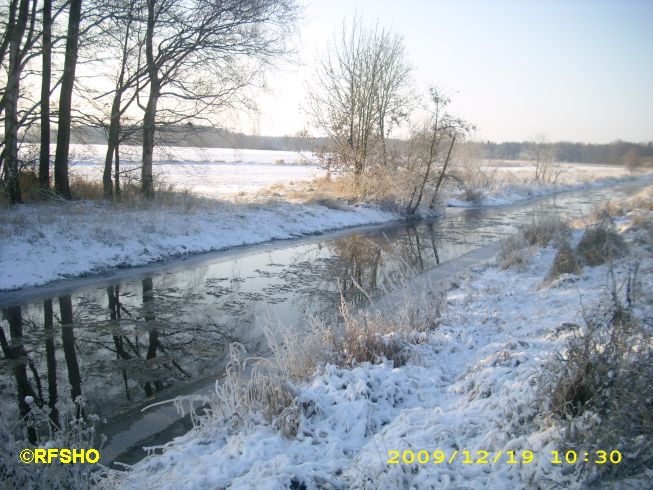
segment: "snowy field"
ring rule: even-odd
[[[324,170],[317,166],[315,155],[309,152],[186,147],[156,147],[154,157],[154,173],[159,181],[191,192],[196,195],[221,199],[253,194],[275,185],[293,185],[325,176]],[[487,192],[487,198],[483,205],[503,205],[549,193],[554,189],[565,190],[580,188],[590,182],[601,180],[607,182],[628,177],[628,171],[620,165],[560,164],[562,171],[557,185],[529,184],[534,178],[534,166],[527,161],[482,161],[480,170],[489,175],[496,171],[497,185]],[[101,181],[106,145],[78,145],[71,145],[71,173],[87,179]],[[121,148],[121,166],[123,170],[133,168],[133,177],[139,177],[140,147],[126,146]],[[451,199],[449,206],[461,205],[459,199]]]
[[[581,306],[588,310],[608,298],[609,271],[606,265],[593,268],[585,267],[580,276],[565,275],[550,284],[544,281],[556,252],[553,248],[532,249],[523,271],[499,270],[491,260],[449,280],[447,307],[436,328],[419,334],[406,364],[395,368],[391,362],[359,365],[349,370],[326,365],[308,382],[295,387],[300,414],[297,436],[287,438],[256,417],[233,433],[218,423],[208,424],[168,443],[163,453],[151,456],[136,464],[120,487],[128,489],[228,488],[232,489],[317,488],[351,488],[478,489],[585,488],[582,479],[592,475],[596,465],[553,464],[552,450],[564,454],[563,428],[538,412],[542,370],[575,332],[572,324],[583,325]],[[628,230],[628,221],[617,220],[631,246],[631,255],[615,263],[615,273],[620,285],[629,267],[638,262],[643,291],[653,291],[653,263],[646,229]],[[628,488],[649,488],[651,474],[645,468],[638,479],[631,479]],[[642,314],[651,316],[650,300]]]
[[[173,185],[178,189],[187,189],[196,195],[221,199],[244,194],[252,194],[275,184],[284,184],[288,185],[311,180],[324,175],[324,171],[313,163],[314,157],[311,153],[280,151],[185,147],[157,147],[155,151],[153,169],[157,181]],[[101,181],[106,145],[78,145],[72,145],[71,166],[71,173],[91,180]],[[133,168],[132,176],[140,178],[140,168],[138,164],[141,156],[139,147],[121,147],[121,168],[126,169]],[[124,179],[129,178],[129,172]]]

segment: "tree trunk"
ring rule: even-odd
[[[41,114],[39,170],[39,186],[42,191],[47,191],[50,186],[50,176],[49,172],[50,160],[50,111],[51,69],[52,27],[51,10],[52,7],[51,0],[44,0],[43,7],[42,73],[40,106]]]
[[[115,195],[116,201],[120,199],[121,192],[120,179],[120,165],[119,152],[120,146],[118,143],[115,147],[115,174],[114,178],[115,184]]]
[[[426,167],[422,181],[419,185],[417,199],[414,201],[412,197],[407,209],[407,215],[414,215],[422,200],[425,187],[430,175],[431,168],[436,158],[438,142],[438,129],[437,122],[434,128],[429,149],[429,156],[427,162]],[[413,191],[413,198],[415,194]]]
[[[156,115],[158,100],[160,93],[160,82],[158,78],[158,69],[155,63],[153,45],[155,18],[154,0],[148,0],[148,13],[146,37],[145,41],[147,70],[149,79],[150,87],[148,102],[145,111],[143,122],[142,172],[141,178],[142,192],[147,198],[154,198],[154,192],[152,168],[154,141],[156,125]]]
[[[16,0],[11,3],[7,33],[9,40],[9,61],[5,94],[5,134],[4,141],[5,145],[4,158],[8,196],[11,204],[20,203],[22,200],[19,182],[18,167],[18,103],[22,66],[22,62],[20,53],[22,40],[27,23],[29,2],[25,0],[21,0],[18,7]],[[19,10],[16,18],[16,6]]]
[[[128,51],[129,35],[131,24],[133,3],[131,3],[128,15],[130,22],[127,27],[124,40],[120,70],[115,89],[112,105],[108,138],[108,146],[105,161],[103,180],[104,195],[105,199],[111,199],[113,191],[111,179],[112,165],[112,157],[115,152],[116,163],[115,184],[115,196],[117,197],[119,193],[119,189],[118,170],[119,166],[118,159],[118,148],[120,140],[121,116],[123,111],[121,111],[122,95],[125,89],[124,82],[125,73],[128,56]]]
[[[158,94],[152,93],[157,91],[151,85],[150,96],[146,109],[143,122],[143,140],[142,163],[142,193],[148,198],[154,198],[153,174],[152,170],[154,141],[155,133],[156,108],[158,100]]]
[[[108,138],[108,144],[105,158],[105,162],[103,178],[103,184],[104,198],[110,200],[113,196],[113,185],[111,177],[112,172],[113,156],[116,148],[119,142],[119,136],[120,127],[119,123],[120,119],[120,111],[121,95],[119,91],[117,90],[112,103],[111,116]]]
[[[57,145],[54,164],[55,186],[57,193],[66,199],[71,199],[69,184],[68,165],[71,125],[72,92],[74,87],[75,73],[78,54],[78,47],[82,0],[71,0],[69,15],[65,57],[59,104],[59,120],[57,136]]]
[[[439,191],[447,170],[453,148],[456,140],[456,136],[453,136],[450,145],[442,170],[438,178],[435,189],[430,202],[429,207],[430,209],[434,209]]]

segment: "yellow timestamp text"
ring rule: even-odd
[[[536,457],[536,453],[530,450],[516,451],[511,450],[505,451],[499,450],[495,452],[483,450],[429,450],[423,449],[415,451],[409,449],[405,450],[388,450],[387,464],[404,464],[408,465],[417,464],[452,464],[456,463],[465,464],[519,464],[524,465],[532,463]],[[608,464],[619,464],[622,460],[622,455],[618,450],[606,451],[602,450],[586,451],[566,450],[568,451],[551,451],[548,455],[549,463],[554,464],[572,464],[581,463]]]

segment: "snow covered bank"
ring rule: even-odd
[[[0,211],[0,291],[45,284],[59,279],[83,276],[117,268],[142,265],[185,254],[213,251],[274,240],[291,238],[361,225],[376,224],[402,219],[398,212],[383,211],[373,205],[347,205],[343,200],[325,199],[314,202],[292,202],[274,199],[257,202],[216,201],[198,197],[173,195],[173,201],[160,205],[121,205],[113,207],[101,202],[75,202],[56,204],[27,204]],[[502,188],[501,193],[484,197],[483,206],[509,204],[562,191],[614,185],[630,178],[605,180],[573,186],[529,186]],[[474,204],[451,199],[447,204],[466,207]],[[434,214],[425,208],[417,212],[427,218]]]
[[[236,204],[228,202],[184,200],[182,196],[176,205],[136,209],[95,202],[74,202],[62,204],[37,204],[21,205],[0,212],[0,291],[43,284],[59,279],[101,272],[111,268],[137,266],[185,254],[211,251],[281,239],[286,239],[354,226],[381,223],[399,219],[399,215],[370,206],[350,206],[340,203],[337,208],[318,205],[294,204],[278,201],[268,201],[264,203]]]
[[[523,184],[505,184],[499,183],[490,190],[480,190],[473,196],[474,200],[466,200],[464,192],[453,193],[452,197],[444,200],[447,207],[479,207],[502,206],[520,203],[538,197],[552,195],[557,193],[607,187],[621,183],[636,180],[642,178],[651,178],[651,173],[643,176],[633,176],[602,178],[597,180],[562,184],[541,184],[537,183]]]
[[[351,369],[324,366],[309,382],[295,387],[299,420],[295,437],[286,438],[255,416],[238,431],[230,431],[221,423],[208,424],[168,444],[163,454],[151,456],[136,465],[121,483],[122,488],[192,489],[207,488],[259,489],[294,488],[502,488],[583,487],[580,478],[598,468],[590,462],[554,464],[554,450],[563,455],[571,448],[564,445],[561,427],[539,413],[543,370],[582,322],[581,305],[587,310],[608,297],[609,272],[607,266],[584,269],[580,276],[565,275],[551,283],[544,281],[556,252],[553,248],[532,249],[524,271],[499,270],[490,262],[477,266],[449,281],[447,307],[435,328],[423,329],[414,344],[408,345],[408,363],[398,368],[389,363],[359,365]],[[653,256],[648,237],[650,227],[624,233],[631,245],[631,255],[613,264],[620,284],[632,263],[638,262],[642,291],[653,291]],[[642,479],[631,481],[633,488],[646,488],[651,469],[643,468]],[[653,310],[650,300],[645,306],[649,317]],[[608,453],[617,448],[604,448]]]

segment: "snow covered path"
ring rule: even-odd
[[[410,348],[410,359],[405,366],[363,364],[348,370],[326,365],[309,383],[298,387],[298,406],[302,409],[297,436],[288,440],[260,420],[233,434],[216,424],[193,431],[169,444],[164,453],[141,460],[123,483],[123,488],[199,489],[212,488],[249,489],[304,488],[444,488],[457,489],[514,488],[538,488],[544,485],[575,488],[577,475],[552,462],[551,450],[564,452],[558,431],[536,415],[543,368],[574,331],[572,324],[581,324],[581,299],[586,308],[603,299],[608,278],[607,267],[585,268],[580,277],[566,276],[548,285],[543,280],[555,255],[555,249],[534,249],[525,271],[500,271],[490,262],[475,266],[448,283],[448,305],[438,327],[422,334]],[[644,289],[653,287],[653,262],[650,255],[624,259],[615,266],[618,278],[633,260],[639,261]],[[415,461],[401,462],[405,450],[413,450]],[[399,451],[398,464],[389,464],[393,450]],[[429,461],[421,465],[415,458],[423,449],[422,459]],[[465,464],[465,450],[473,462]],[[488,463],[483,463],[487,451]]]

